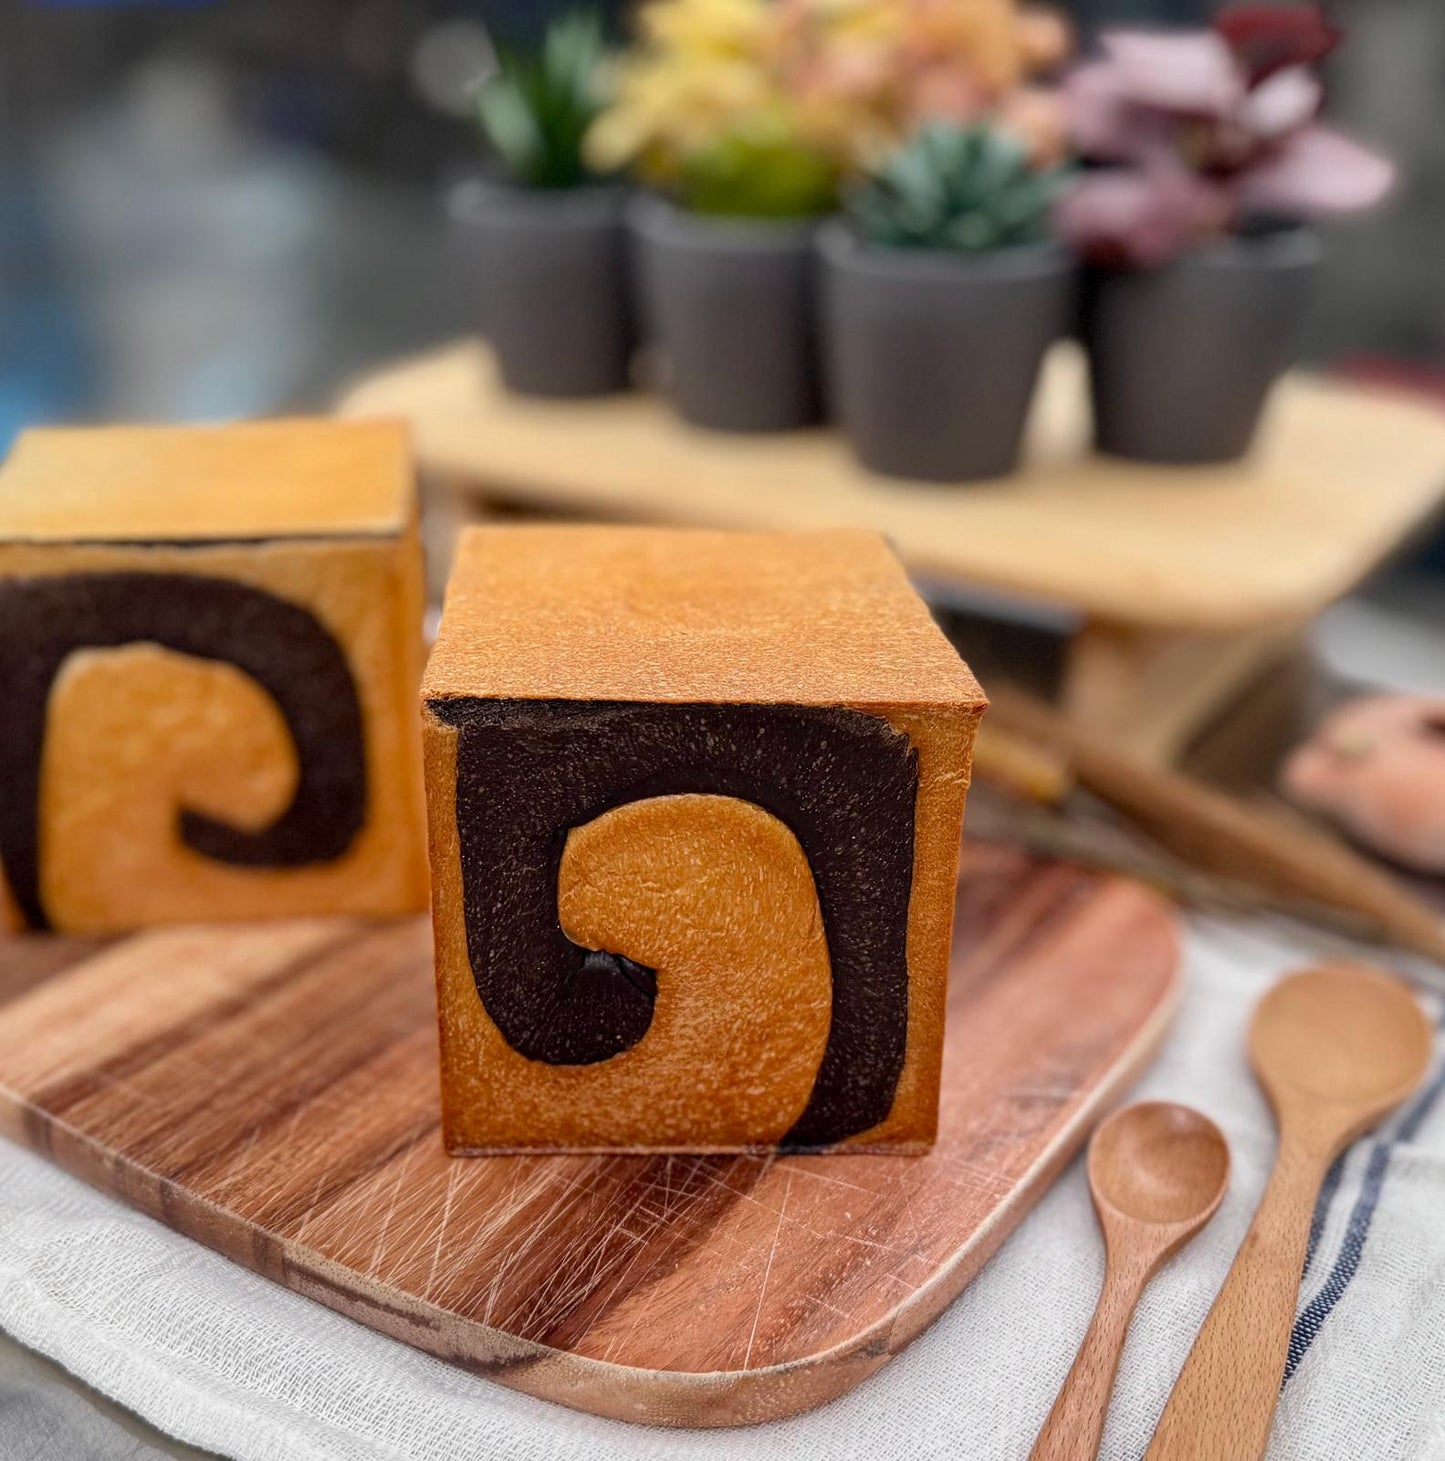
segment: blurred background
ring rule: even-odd
[[[72,419],[211,420],[329,406],[351,381],[388,361],[476,332],[479,296],[464,232],[448,205],[482,161],[470,86],[488,66],[492,44],[535,40],[563,4],[542,0],[0,0],[0,455],[27,424]],[[1445,397],[1445,0],[1337,0],[1330,8],[1350,39],[1327,64],[1332,119],[1394,155],[1405,181],[1386,207],[1328,232],[1328,260],[1305,340],[1309,364]],[[1323,618],[1314,640],[1333,673],[1349,681],[1438,692],[1445,687],[1445,533],[1425,532],[1383,574]],[[0,1415],[19,1437],[53,1437],[35,1456],[188,1455],[73,1386],[49,1366],[0,1339]],[[1082,33],[1112,22],[1200,23],[1213,11],[1209,0],[1064,0]],[[109,1439],[90,1451],[73,1442],[94,1406]],[[995,639],[1002,660],[1032,653],[1020,637]],[[1214,758],[1234,764],[1252,723]],[[600,7],[619,26],[628,7],[614,0]]]
[[[475,292],[446,207],[448,188],[479,161],[468,86],[488,60],[489,33],[509,43],[534,38],[559,7],[551,0],[147,0],[3,0],[0,20],[0,449],[26,421],[68,417],[210,419],[327,404],[341,384],[380,360],[465,334],[474,327]],[[1389,207],[1336,230],[1307,345],[1313,362],[1399,377],[1445,393],[1445,125],[1445,6],[1438,0],[1352,0],[1331,7],[1351,38],[1329,65],[1333,117],[1396,155],[1408,182]],[[1203,0],[1073,0],[1071,11],[1083,30],[1112,21],[1201,21],[1212,8]]]
[[[328,407],[349,383],[390,361],[475,333],[480,306],[474,243],[455,206],[484,161],[475,115],[475,82],[493,63],[493,47],[535,43],[566,0],[0,0],[0,454],[27,423],[73,419],[207,420]],[[1349,39],[1325,65],[1331,119],[1397,158],[1404,181],[1384,207],[1327,230],[1327,263],[1308,322],[1306,363],[1445,397],[1445,5],[1439,0],[1339,0],[1327,8]],[[1355,640],[1369,646],[1380,613],[1412,636],[1445,620],[1445,532],[1436,526],[1416,535],[1351,605],[1323,620],[1326,653],[1337,630],[1337,668],[1353,678]],[[1083,39],[1109,23],[1200,24],[1215,10],[1211,0],[1062,0]],[[1033,652],[991,614],[970,655],[986,667]],[[1427,635],[1410,686],[1445,685],[1445,649]],[[621,34],[630,8],[624,0],[603,0],[606,22]],[[1054,635],[1043,651],[1052,676]]]

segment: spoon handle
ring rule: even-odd
[[[1098,1454],[1110,1398],[1130,1322],[1151,1271],[1137,1264],[1124,1266],[1109,1258],[1103,1288],[1088,1331],[1032,1451],[1030,1461],[1091,1461]]]
[[[1178,1378],[1144,1461],[1258,1461],[1265,1454],[1285,1368],[1314,1207],[1331,1154],[1303,1148],[1283,1133],[1279,1157],[1254,1220]]]

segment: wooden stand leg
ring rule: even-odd
[[[1072,644],[1062,698],[1066,714],[1079,724],[1106,734],[1121,748],[1148,764],[1165,764],[1176,758],[1207,719],[1253,676],[1296,646],[1302,630],[1293,624],[1250,633],[1215,635],[1149,632],[1098,620],[1085,626]]]
[[[427,567],[428,602],[435,605],[441,602],[450,573],[457,539],[464,527],[487,520],[494,514],[487,500],[479,493],[433,473],[427,473],[421,477],[422,535]]]

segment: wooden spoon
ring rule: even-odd
[[[1273,1106],[1280,1130],[1278,1159],[1255,1218],[1168,1401],[1145,1461],[1216,1458],[1220,1461],[1257,1461],[1265,1452],[1284,1373],[1313,1214],[1321,1181],[1337,1154],[1406,1098],[1421,1080],[1430,1059],[1431,1031],[1408,987],[1388,974],[1358,966],[1334,965],[1294,974],[1269,991],[1256,1009],[1249,1036],[1252,1065]]]
[[[1185,1106],[1161,1102],[1136,1105],[1116,1113],[1100,1126],[1091,1144],[1088,1166],[1090,1185],[1106,1248],[1106,1275],[1092,1323],[1032,1453],[1033,1461],[1084,1461],[1097,1455],[1109,1401],[1128,1327],[1142,1292],[1159,1266],[1199,1231],[1217,1209],[1229,1182],[1229,1151],[1223,1135],[1211,1121]]]

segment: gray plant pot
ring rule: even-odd
[[[820,231],[827,373],[831,409],[862,464],[882,474],[938,482],[954,482],[999,477],[1014,469],[1043,357],[1049,345],[1069,329],[1074,269],[1070,256],[1055,244],[1027,246],[978,255],[868,246],[845,223],[833,222]]]
[[[627,193],[621,186],[603,185],[564,190],[537,190],[487,182],[470,191],[460,211],[475,241],[482,301],[482,327],[493,348],[505,386],[521,394],[554,397],[593,396],[627,388],[634,340],[624,216]]]
[[[1082,337],[1088,350],[1097,448],[1117,456],[1164,464],[1207,464],[1234,460],[1249,450],[1271,389],[1292,360],[1321,256],[1319,238],[1307,229],[1292,229],[1252,238],[1237,238],[1198,251],[1157,271],[1088,271],[1082,298]]]
[[[658,353],[661,385],[685,420],[700,426],[734,432],[786,431],[818,422],[821,398],[817,355],[811,223],[735,220],[689,214],[658,198],[636,197],[629,206],[628,220],[635,241],[638,289],[647,338]]]

